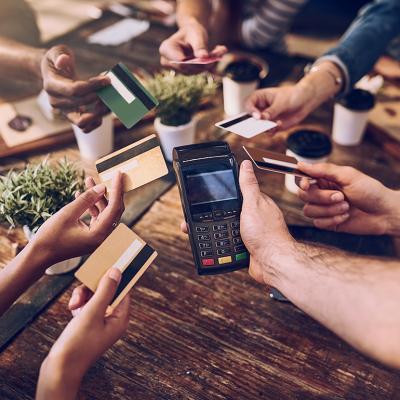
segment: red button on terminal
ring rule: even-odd
[[[215,264],[214,259],[202,259],[202,265],[205,266],[211,266]]]

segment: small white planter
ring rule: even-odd
[[[92,161],[100,158],[112,152],[113,151],[114,141],[113,116],[110,114],[103,118],[102,124],[100,126],[89,133],[84,133],[77,125],[72,125],[73,130],[76,138],[80,153],[82,158]]]
[[[77,268],[80,263],[81,259],[81,257],[77,257],[70,259],[59,262],[46,269],[46,274],[49,275],[58,275],[67,273]],[[29,227],[25,225],[24,227],[23,225],[23,231],[28,241],[32,240],[35,234],[35,233],[31,231]]]
[[[228,77],[223,77],[223,91],[224,111],[227,116],[233,116],[237,115],[246,111],[245,106],[245,102],[248,96],[252,94],[258,87],[259,83],[259,80],[248,82],[242,82],[236,81]]]
[[[165,157],[168,161],[172,161],[172,152],[175,147],[191,144],[193,144],[195,140],[196,126],[197,121],[193,118],[189,123],[183,125],[177,126],[171,126],[165,125],[161,123],[160,118],[156,118],[154,123],[155,129],[158,134],[162,149],[163,149]]]

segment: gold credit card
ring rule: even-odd
[[[158,255],[156,251],[124,224],[119,224],[114,230],[92,254],[75,274],[76,278],[91,290],[95,292],[102,277],[111,267],[117,268],[122,272],[122,277],[113,300],[110,305],[112,309],[116,307],[135,284]]]
[[[284,154],[274,152],[260,149],[243,147],[244,150],[258,169],[285,174],[290,174],[301,177],[311,178],[310,176],[299,170],[297,166],[297,162],[296,158],[288,156]]]
[[[157,137],[153,134],[128,146],[106,156],[96,161],[95,165],[101,181],[106,185],[109,191],[111,188],[113,178],[118,171],[123,172],[123,191],[128,192],[163,176],[169,172],[161,150]]]

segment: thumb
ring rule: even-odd
[[[314,178],[323,178],[332,181],[336,183],[345,183],[344,181],[346,177],[344,173],[342,173],[344,167],[338,166],[334,164],[330,163],[324,163],[310,164],[302,162],[298,162],[298,169],[303,172]]]
[[[257,179],[256,178],[251,161],[249,160],[244,160],[240,167],[239,182],[242,193],[243,199],[244,204],[249,201],[254,201],[255,198],[260,195],[260,191]]]
[[[98,201],[103,197],[106,191],[106,186],[103,184],[99,184],[87,190],[83,193],[79,195],[76,199],[66,206],[63,209],[68,218],[75,219],[79,218]]]
[[[66,46],[61,45],[59,46],[55,46],[52,50],[50,54],[50,60],[52,61],[55,68],[57,70],[72,78],[75,72],[75,62],[73,54],[71,50]]]
[[[121,280],[121,271],[117,268],[112,267],[105,274],[100,281],[96,291],[85,307],[86,313],[93,315],[97,315],[103,318],[106,313],[108,307],[112,301],[114,297],[119,284]]]
[[[208,45],[208,38],[206,33],[205,32],[201,32],[198,30],[193,30],[189,35],[187,39],[193,50],[193,52],[194,56],[200,58],[204,58],[209,56]]]

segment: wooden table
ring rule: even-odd
[[[85,378],[81,390],[81,398],[86,399],[258,399],[400,399],[400,377],[398,373],[367,359],[292,305],[277,302],[269,298],[267,288],[255,283],[245,271],[211,277],[200,277],[195,273],[188,238],[178,230],[182,214],[177,187],[175,186],[154,203],[150,209],[134,226],[134,230],[159,252],[159,256],[132,291],[131,319],[127,334],[92,367]],[[0,355],[0,399],[33,399],[40,364],[70,318],[67,306],[74,283],[15,339]],[[265,174],[259,177],[262,189],[278,202],[297,237],[319,240],[364,253],[395,254],[390,238],[357,237],[318,231],[310,227],[310,220],[304,219],[298,199],[284,190],[282,175]],[[110,65],[121,59],[153,68],[157,60],[157,42],[169,33],[167,29],[158,27],[153,28],[153,42],[147,36],[135,40],[133,47],[138,50],[130,54],[118,48],[106,53],[102,48],[90,49],[77,39],[95,27],[108,22],[103,20],[82,28],[63,39],[76,47],[82,69],[90,58],[90,68],[105,69],[98,61],[110,60]],[[367,139],[361,146],[354,149],[335,147],[331,159],[340,164],[354,165],[390,186],[399,184],[400,164]],[[216,107],[199,114],[197,141],[221,138],[221,134],[212,124],[222,118],[221,96]],[[259,136],[247,144],[283,151],[286,131],[273,137]],[[314,114],[307,122],[329,132],[331,111],[329,105]],[[135,129],[133,136],[119,135],[118,145],[124,145],[135,137],[143,136],[153,129],[150,124],[144,124]],[[238,136],[228,135],[223,138],[230,143],[240,161],[244,155],[240,148],[245,141]],[[19,242],[20,238],[10,240],[0,235],[0,256],[10,250],[9,242]],[[57,150],[77,155],[75,146]],[[297,63],[290,76],[294,78],[302,66]]]

